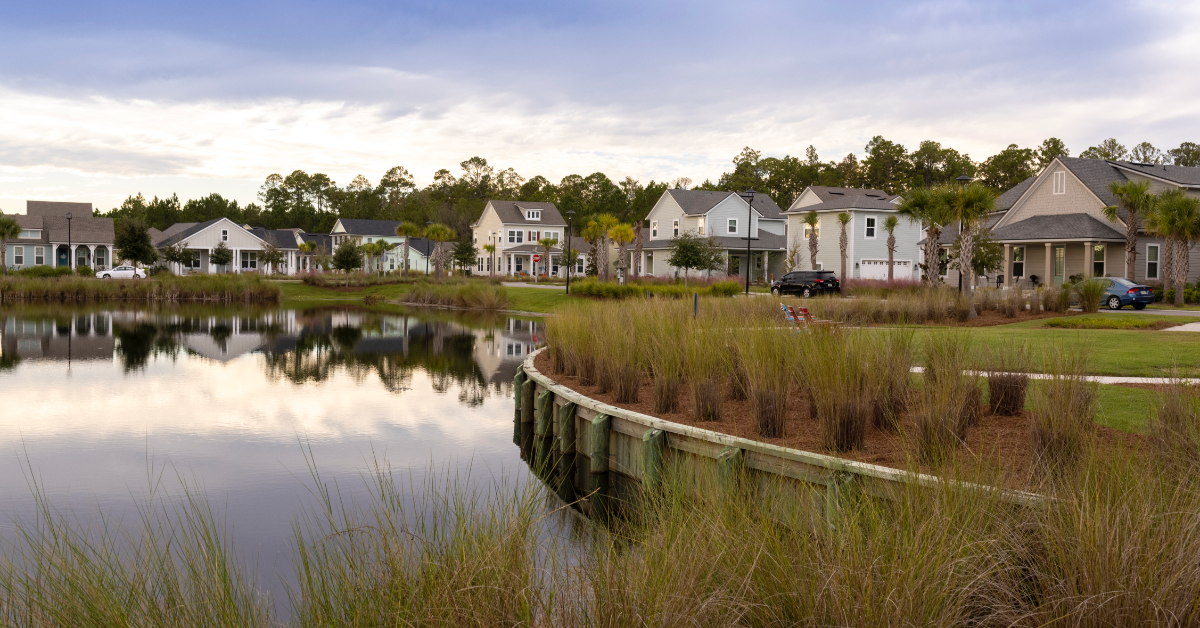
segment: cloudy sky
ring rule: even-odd
[[[391,3],[363,1],[210,0],[205,2],[44,0],[0,5],[0,209],[23,213],[25,199],[89,201],[106,210],[130,194],[200,196],[214,191],[248,203],[270,172],[326,172],[342,185],[361,172],[374,183],[387,168],[402,164],[425,185],[436,171],[478,154],[499,168],[513,167],[524,176],[603,172],[614,178],[717,177],[744,145],[771,155],[800,154],[812,143],[826,161],[856,152],[876,133],[910,147],[932,138],[982,159],[1012,142],[1031,147],[1050,135],[1064,138],[1073,154],[1112,135],[1128,145],[1147,140],[1164,149],[1200,139],[1200,82],[1193,79],[1200,48],[1200,6],[1162,2],[827,2],[744,0],[737,2],[403,0]]]

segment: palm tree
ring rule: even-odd
[[[809,227],[808,244],[808,248],[810,259],[811,269],[816,271],[817,267],[818,239],[819,241],[819,215],[814,211],[809,211],[804,218],[804,224]]]
[[[620,276],[625,277],[626,275],[625,271],[628,267],[628,256],[626,253],[628,244],[634,240],[635,236],[634,230],[630,225],[622,223],[614,226],[608,230],[608,237],[618,245],[618,268],[622,271]]]
[[[839,280],[844,283],[847,277],[847,259],[848,237],[847,226],[851,218],[850,214],[846,212],[842,212],[837,215],[837,219],[840,227],[839,246],[840,244],[841,262]]]
[[[365,272],[372,272],[375,270],[374,265],[374,258],[382,252],[381,249],[382,242],[375,242],[361,245],[360,250],[366,259],[367,263],[366,262]]]
[[[496,250],[496,245],[492,244],[487,244],[482,248],[488,253],[489,257],[489,277],[494,277],[494,266],[493,255]]]
[[[592,222],[597,225],[599,233],[599,249],[597,252],[597,264],[599,277],[601,281],[607,281],[609,277],[609,230],[620,223],[617,218],[610,214],[599,214]]]
[[[538,245],[543,247],[544,251],[545,251],[544,258],[546,266],[548,279],[549,279],[550,257],[550,251],[553,246],[557,244],[558,240],[555,238],[550,238],[544,237],[538,240]],[[537,272],[535,267],[535,282],[536,284]]]
[[[410,251],[410,239],[414,237],[419,237],[423,234],[421,228],[417,225],[411,222],[406,221],[399,224],[395,230],[396,235],[404,237],[403,268],[403,274],[406,278],[408,274],[408,263]]]
[[[1139,226],[1139,214],[1143,216],[1147,215],[1151,209],[1154,202],[1154,195],[1150,193],[1150,182],[1146,180],[1121,183],[1116,181],[1109,182],[1108,190],[1118,199],[1120,207],[1126,211],[1126,252],[1125,275],[1127,279],[1133,280],[1135,270],[1137,250],[1137,233]],[[1112,222],[1119,222],[1118,206],[1107,206],[1103,210],[1106,218]]]
[[[425,228],[425,237],[435,243],[433,252],[435,267],[435,277],[440,280],[442,278],[443,262],[442,248],[445,242],[456,240],[456,235],[453,229],[441,223],[435,223]]]
[[[1167,238],[1168,244],[1173,242],[1172,281],[1175,292],[1175,303],[1180,306],[1184,304],[1186,279],[1190,269],[1190,247],[1200,239],[1200,199],[1189,196],[1181,189],[1172,189],[1159,195],[1154,205],[1153,222],[1154,230]],[[1172,285],[1166,284],[1168,288]]]
[[[970,318],[977,317],[973,301],[975,277],[973,263],[973,254],[976,232],[985,217],[995,209],[995,197],[990,190],[979,184],[969,184],[961,188],[950,205],[952,219],[957,221],[961,226],[958,244],[958,262],[960,273],[965,273],[963,284],[967,291]]]
[[[0,215],[0,268],[5,276],[7,273],[8,268],[7,251],[7,241],[11,239],[17,239],[20,235],[21,230],[19,225],[14,218]]]
[[[953,191],[945,187],[917,188],[906,193],[904,199],[898,207],[898,213],[906,217],[912,222],[920,225],[926,236],[924,251],[925,269],[925,281],[931,288],[937,285],[939,275],[937,266],[938,262],[939,241],[943,226],[950,221],[949,202],[954,195]]]
[[[634,261],[632,274],[634,278],[639,277],[642,271],[641,267],[643,254],[644,240],[644,220],[636,220],[633,227],[635,236],[634,239],[635,248],[634,253]]]
[[[313,242],[303,242],[298,245],[299,252],[304,256],[310,260],[310,262],[307,266],[310,271],[313,270],[313,265],[311,262],[312,254],[316,248],[316,244]]]
[[[883,223],[883,227],[888,234],[886,244],[888,251],[888,268],[887,279],[889,283],[893,281],[893,274],[894,258],[897,246],[895,232],[899,221],[896,215],[889,215]]]

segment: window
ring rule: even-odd
[[[814,229],[815,228],[805,223],[804,228],[804,238],[807,239],[811,236]],[[818,220],[816,227],[815,225],[816,236],[819,238],[820,230],[820,221]]]
[[[704,236],[705,232],[705,217],[701,216],[698,220],[698,233]]]
[[[252,270],[257,268],[257,252],[253,251],[241,251],[241,268],[247,270]]]
[[[1058,171],[1053,174],[1053,194],[1058,195],[1065,194],[1066,182],[1066,175],[1065,171]]]
[[[45,265],[45,247],[35,247],[35,265]]]
[[[534,243],[538,242],[540,238],[539,239],[540,233],[537,231],[528,231],[528,242]]]
[[[95,256],[95,261],[98,268],[102,269],[106,264],[106,252],[102,249],[96,251]]]
[[[941,248],[938,252],[938,272],[941,277],[947,275],[948,269],[949,255],[947,249]]]
[[[523,272],[523,257],[519,256],[515,256],[515,264],[516,272],[519,273]]]
[[[1092,274],[1095,276],[1105,276],[1105,259],[1106,245],[1102,244],[1098,244],[1093,246],[1093,263]]]
[[[506,269],[507,267],[506,273],[511,274],[512,272],[512,258],[510,257],[506,257]]]
[[[1013,247],[1012,277],[1016,278],[1020,278],[1024,276],[1025,247],[1021,246]]]
[[[560,238],[559,232],[555,231],[546,231],[542,233],[542,238],[553,240],[557,242]]]
[[[185,266],[190,269],[200,269],[200,258],[198,252],[190,252],[190,256],[185,260]]]
[[[738,231],[738,223],[736,218],[728,218],[727,232],[731,234],[736,234]]]
[[[21,246],[16,246],[13,248],[14,252],[14,266],[24,266],[24,251],[25,247]]]
[[[1065,246],[1059,245],[1054,247],[1054,276],[1060,286],[1065,275]]]
[[[1146,279],[1159,279],[1159,245],[1153,244],[1147,246],[1146,257]]]
[[[823,263],[818,262],[816,265],[815,270],[822,270],[823,268]]]
[[[523,242],[524,232],[519,230],[508,230],[508,243],[516,243],[518,244]]]
[[[26,230],[21,230],[18,237],[22,239],[41,239],[41,230],[37,229],[28,229]]]
[[[229,234],[228,230],[222,230],[222,241],[226,241],[227,242],[229,238],[228,235]]]
[[[541,210],[527,210],[527,219],[532,221],[536,220],[540,221],[541,215]]]
[[[484,258],[480,257],[478,258],[477,259],[477,271],[479,272],[483,272],[484,270]]]
[[[585,259],[581,257],[576,259],[576,267],[575,274],[585,274]]]
[[[677,219],[673,221],[673,236],[678,236],[679,234],[679,220]]]
[[[651,238],[656,238],[658,234],[658,221],[651,221]]]
[[[864,236],[868,239],[874,239],[876,236],[876,217],[870,216],[872,217],[866,217],[865,222],[865,231]]]

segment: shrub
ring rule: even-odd
[[[1200,464],[1200,388],[1177,377],[1172,377],[1166,384],[1153,409],[1151,432],[1161,455],[1167,463],[1166,467],[1183,469],[1190,473]]]
[[[1097,385],[1086,377],[1088,356],[1086,349],[1077,347],[1068,349],[1052,347],[1045,352],[1045,371],[1050,379],[1037,381],[1032,394],[1033,416],[1031,435],[1035,462],[1048,471],[1059,472],[1079,457],[1083,450],[1084,440],[1092,431],[1094,424]]]
[[[33,266],[10,272],[10,275],[22,277],[35,277],[40,278],[70,276],[74,274],[72,268],[65,266],[59,267],[40,265],[42,266]]]
[[[929,289],[919,280],[897,278],[891,281],[883,280],[852,278],[846,278],[841,285],[843,293],[849,296],[881,298],[885,299],[898,294],[918,294]]]
[[[84,265],[79,265],[76,269],[76,274],[81,277],[95,277],[95,271],[88,266]]]
[[[1082,311],[1086,313],[1093,313],[1098,311],[1105,292],[1105,283],[1103,279],[1097,278],[1090,278],[1077,283],[1072,287],[1072,291],[1078,296]]]
[[[430,305],[482,310],[504,309],[509,303],[506,290],[502,287],[483,282],[476,282],[432,284],[425,282],[418,282],[410,289],[399,296],[399,301],[417,305]]]
[[[198,301],[222,303],[278,302],[281,298],[281,291],[277,284],[267,282],[257,275],[195,275],[184,277],[165,276],[146,280],[136,279],[99,281],[73,276],[41,278],[31,277],[0,277],[0,301],[7,302],[34,301],[70,302],[135,301]]]
[[[1028,346],[1022,343],[1011,342],[998,349],[988,351],[989,367],[987,381],[990,408],[993,414],[1008,416],[1019,416],[1024,409],[1029,379],[1029,372],[1031,368],[1031,360]]]

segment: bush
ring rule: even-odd
[[[650,296],[655,297],[684,298],[694,293],[703,296],[712,296],[731,297],[742,291],[739,283],[730,280],[717,282],[707,287],[686,286],[681,283],[651,283],[643,282],[620,285],[614,282],[603,282],[593,279],[587,279],[571,283],[571,294],[601,299],[613,299],[618,300]]]
[[[149,277],[172,276],[176,276],[167,266],[156,266],[151,268],[147,272],[147,276]]]
[[[471,281],[459,284],[432,284],[425,282],[416,283],[410,290],[398,297],[403,302],[419,305],[433,305],[482,310],[493,310],[507,308],[509,302],[505,288],[488,283]]]
[[[1093,430],[1096,405],[1097,385],[1086,377],[1088,356],[1086,350],[1078,348],[1070,349],[1052,347],[1047,350],[1045,370],[1050,376],[1047,380],[1038,381],[1032,396],[1033,416],[1031,435],[1035,461],[1046,470],[1059,473],[1083,453],[1086,438]]]
[[[46,266],[33,266],[14,271],[9,274],[21,277],[33,277],[42,278],[69,276],[73,274],[72,268],[66,266],[60,267]]]
[[[918,293],[927,289],[924,283],[918,280],[897,278],[891,281],[869,279],[847,278],[841,285],[843,293],[849,296],[887,298],[895,294],[909,294]]]
[[[77,275],[83,277],[95,277],[95,271],[91,268],[85,265],[81,265],[77,267],[76,272]]]
[[[1098,311],[1106,290],[1104,280],[1099,278],[1089,278],[1076,284],[1072,287],[1072,291],[1078,296],[1082,311],[1086,313],[1093,313]]]

